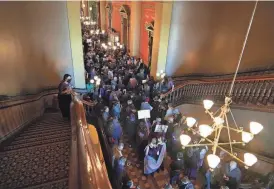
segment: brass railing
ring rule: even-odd
[[[108,172],[109,179],[111,183],[113,189],[117,188],[117,184],[116,177],[113,173],[114,171],[112,165],[112,149],[108,141],[108,138],[106,134],[104,128],[104,124],[100,114],[99,116],[95,110],[96,108],[97,102],[90,102],[83,100],[81,100],[84,106],[85,110],[86,116],[92,119],[93,123],[94,122],[96,123],[94,124],[97,130],[101,146],[102,146],[102,150],[105,162],[106,167]]]
[[[69,179],[69,188],[72,189],[78,188],[81,189],[95,189],[99,188],[110,189],[112,188],[108,178],[107,170],[104,164],[100,159],[100,154],[96,153],[97,151],[91,139],[91,136],[88,128],[88,124],[86,118],[85,111],[83,103],[76,94],[72,95],[71,112],[72,137],[71,150],[70,172]]]

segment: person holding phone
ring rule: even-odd
[[[67,74],[65,74],[62,81],[60,83],[58,87],[59,92],[58,95],[59,107],[61,111],[63,118],[67,118],[70,119],[70,109],[71,97],[72,87],[70,83],[71,83],[71,75]]]

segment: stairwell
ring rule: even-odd
[[[38,120],[31,124],[7,141],[0,145],[0,189],[26,189],[24,188],[33,189],[47,189],[51,188],[62,189],[68,188],[69,166],[71,131],[70,122],[64,120],[59,112],[57,113],[46,113]]]

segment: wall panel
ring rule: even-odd
[[[66,2],[51,2],[47,1],[31,2],[4,2],[0,2],[0,45],[0,95],[14,95],[25,92],[34,92],[42,88],[53,86],[57,87],[65,72],[73,75],[73,71],[69,35],[67,15]]]
[[[174,3],[172,14],[172,21],[170,33],[166,70],[169,75],[205,74],[221,74],[234,72],[237,63],[251,15],[255,2],[245,2],[226,1],[220,2],[214,1],[210,2],[178,1]],[[273,51],[274,47],[274,26],[273,22],[274,16],[274,2],[259,1],[253,24],[251,29],[250,34],[240,69],[242,71],[250,69],[272,66],[274,65],[274,55]]]

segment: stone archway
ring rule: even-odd
[[[149,53],[148,54],[148,66],[150,69],[151,65],[152,53],[153,43],[153,39],[154,25],[154,21],[153,21],[149,23],[145,23],[145,29],[147,30],[148,34],[149,41],[148,42]]]
[[[121,32],[120,36],[121,42],[122,43],[126,46],[127,49],[129,46],[129,35],[130,19],[130,8],[126,5],[122,5],[120,8],[119,12],[121,16]]]

